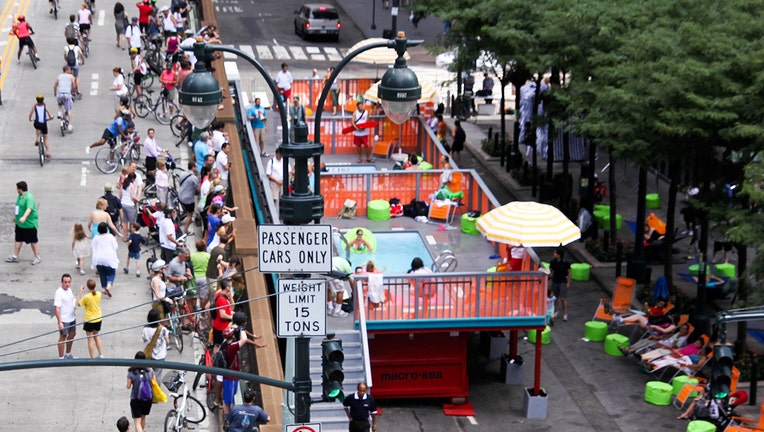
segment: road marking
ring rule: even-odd
[[[256,45],[255,48],[257,52],[257,58],[265,60],[269,60],[273,59],[273,57],[269,48],[265,45]]]
[[[91,82],[90,95],[95,97],[98,93],[99,83],[99,74],[97,73],[92,73],[91,76]]]
[[[436,245],[437,243],[435,239],[432,235],[426,235],[425,238],[428,244],[431,245]]]
[[[85,187],[87,186],[87,175],[88,171],[87,166],[81,166],[81,171],[80,186]],[[83,162],[83,165],[88,164],[90,163],[88,162]]]
[[[338,50],[336,48],[332,47],[325,47],[324,50],[329,61],[333,61],[336,62],[341,61],[342,57]]]
[[[279,45],[274,45],[272,48],[275,58],[281,60],[290,60],[289,52],[288,51],[286,47]]]
[[[296,60],[307,60],[307,56],[300,46],[291,46],[290,45],[289,50],[292,54],[293,58]]]
[[[467,416],[467,420],[473,425],[478,425],[478,423],[474,416]]]
[[[237,55],[233,53],[227,52],[223,52],[224,59],[229,60],[235,60],[237,57]]]
[[[316,61],[325,61],[326,59],[324,55],[322,54],[313,54],[315,55],[311,55],[311,60]]]
[[[105,10],[101,9],[103,10],[99,10],[98,14],[97,25],[100,26],[104,26],[105,22]]]
[[[239,49],[251,57],[255,57],[255,55],[254,53],[251,45],[240,45]]]
[[[305,49],[308,54],[319,54],[320,52],[320,48],[316,46],[309,46],[305,48]]]

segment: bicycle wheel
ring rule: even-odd
[[[206,417],[206,410],[199,400],[192,396],[188,394],[186,402],[186,407],[184,413],[183,413],[186,420],[191,423],[197,424],[202,422]]]
[[[28,49],[28,53],[34,69],[37,69],[37,58],[32,49]]]
[[[140,157],[141,159],[140,150],[140,146],[136,145],[131,145],[131,146],[128,153],[128,157],[131,161],[135,162],[140,163]]]
[[[61,120],[60,124],[60,128],[62,137],[64,137],[66,133],[67,125],[66,127],[65,121]]]
[[[198,387],[201,380],[202,376],[206,375],[205,373],[201,372],[197,372],[192,385],[192,390],[196,391]],[[201,366],[205,366],[205,359],[204,354],[200,359],[198,363]],[[206,387],[207,383],[202,387]]]
[[[157,106],[154,112],[156,120],[161,124],[165,125],[169,125],[175,113],[180,112],[173,102],[163,98],[161,102]]]
[[[147,117],[151,111],[151,102],[149,98],[145,94],[141,94],[141,95],[135,98],[134,104],[134,108],[138,117],[143,118]]]
[[[172,331],[172,341],[178,352],[178,353],[182,353],[184,345],[183,344],[183,335],[181,331],[180,321],[177,315],[177,311],[171,315],[171,319],[172,323],[171,325]]]
[[[175,114],[172,118],[170,122],[170,127],[172,132],[175,137],[180,137],[183,135],[185,127],[185,123],[183,120],[184,118],[182,114]]]
[[[155,183],[147,183],[143,190],[143,194],[145,198],[156,198],[156,187]]]
[[[98,170],[105,174],[110,174],[114,173],[117,169],[119,165],[119,160],[114,150],[108,147],[104,147],[99,150],[96,154],[95,159],[95,163]]]
[[[178,413],[175,409],[170,409],[167,414],[164,423],[164,432],[178,432],[182,431],[184,427]]]
[[[144,76],[141,82],[142,89],[143,88],[149,88],[153,85],[154,81],[154,77],[152,74],[148,74]]]
[[[186,210],[184,209],[179,200],[177,193],[173,188],[168,192],[167,201],[168,206],[176,209],[177,213],[177,219],[179,222],[184,220],[187,214]]]
[[[42,139],[42,135],[41,134],[41,138],[38,142],[38,148],[39,160],[41,167],[44,165],[45,157],[45,152],[44,139]]]
[[[84,46],[83,53],[86,58],[89,57],[90,49],[89,51],[89,46],[90,42],[89,39],[84,42]]]

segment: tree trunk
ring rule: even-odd
[[[570,214],[571,208],[571,198],[572,186],[570,183],[569,167],[570,161],[569,134],[568,127],[563,127],[563,159],[562,170],[564,181],[563,180],[564,187],[561,201],[561,209],[566,214]],[[566,118],[566,123],[569,127],[569,123]],[[563,115],[567,117],[567,113]]]
[[[646,258],[644,255],[644,249],[643,245],[644,239],[645,213],[646,209],[645,200],[647,178],[647,172],[646,168],[640,166],[638,173],[637,211],[636,218],[636,222],[634,249],[634,257],[638,260],[642,260],[646,263]]]
[[[677,197],[677,188],[679,172],[679,161],[672,158],[669,162],[669,179],[670,181],[668,194],[667,215],[667,224],[665,241],[669,242],[664,255],[664,273],[668,287],[673,287],[673,251],[675,227],[675,217]]]

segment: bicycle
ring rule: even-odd
[[[104,174],[110,174],[115,172],[119,166],[124,166],[132,162],[140,162],[140,146],[141,148],[140,138],[136,132],[129,134],[127,139],[123,139],[121,145],[117,145],[116,137],[113,137],[108,140],[108,147],[101,148],[95,155],[95,163],[97,168]]]
[[[64,109],[62,114],[58,117],[60,120],[60,128],[62,136],[63,137],[65,136],[67,132],[70,132],[69,113],[69,111]]]
[[[189,428],[188,423],[197,424],[201,423],[206,417],[206,410],[199,400],[189,394],[189,389],[185,379],[187,371],[182,371],[169,383],[165,384],[170,391],[173,398],[173,409],[169,410],[165,418],[164,429],[165,432],[180,432]],[[182,388],[181,393],[176,392]]]
[[[206,398],[207,408],[211,411],[216,411],[218,407],[216,403],[215,386],[216,378],[214,374],[198,372],[193,383],[192,388],[195,392],[199,387],[203,375],[205,379],[202,387],[206,389]],[[204,366],[212,367],[213,363],[212,359],[213,355],[213,344],[199,334],[195,335],[205,347],[204,352],[199,361],[199,365]]]
[[[151,101],[151,95],[153,95],[153,90],[145,89],[144,94],[135,98],[134,107],[139,118],[146,118],[152,111],[156,119],[160,124],[166,125],[170,125],[173,115],[181,111],[173,101],[166,99],[166,90],[162,90],[154,102]],[[147,97],[145,93],[150,94]]]
[[[29,46],[27,44],[26,49],[27,47],[27,53],[32,63],[34,69],[37,69],[38,59],[37,55],[35,54],[33,49]],[[22,49],[23,51],[23,46]]]
[[[127,84],[129,96],[132,101],[137,97],[135,90],[134,79],[133,80],[134,73],[130,72],[127,76]],[[156,75],[151,72],[146,73],[141,80],[141,88],[145,90],[152,86]]]
[[[45,144],[44,134],[40,131],[38,138],[37,136],[37,141],[36,145],[38,148],[38,153],[39,157],[40,165],[43,166],[46,158],[45,153],[46,153]],[[52,120],[49,117],[46,121],[47,122]]]
[[[184,346],[183,335],[181,325],[181,308],[184,308],[185,302],[185,292],[181,289],[180,294],[172,296],[173,303],[171,308],[167,315],[167,319],[170,325],[169,328],[173,345],[175,346],[179,353],[182,353]],[[182,304],[184,306],[178,306]]]
[[[82,45],[82,51],[85,58],[88,58],[90,51],[89,46],[90,42],[89,35],[89,31],[87,30],[82,30],[81,35],[83,47]]]

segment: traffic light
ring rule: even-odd
[[[732,370],[734,361],[734,355],[732,345],[715,345],[714,350],[711,380],[711,396],[718,398],[724,398],[729,395],[730,391]]]
[[[322,341],[322,379],[323,397],[325,401],[333,402],[342,395],[342,384],[344,380],[344,374],[342,370],[342,364],[344,360],[344,354],[342,348],[342,341],[339,339],[328,338]]]

